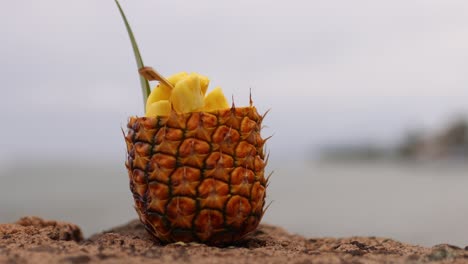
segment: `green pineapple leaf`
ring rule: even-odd
[[[115,0],[116,3],[121,15],[126,27],[132,46],[134,54],[138,69],[144,68],[144,64],[136,41],[134,35],[122,8],[118,1],[119,0]],[[143,76],[139,75],[142,92],[143,96],[144,104],[144,108],[145,108],[148,97],[150,93],[151,92],[149,83]]]

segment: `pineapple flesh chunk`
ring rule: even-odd
[[[152,103],[147,110],[147,116],[167,116],[170,114],[171,110],[171,105],[169,101],[170,100],[160,100],[160,101]]]
[[[203,94],[201,90],[201,85],[200,78],[195,75],[189,75],[183,79],[178,82],[172,92],[170,99],[172,105],[176,112],[181,113],[186,113],[198,110],[203,107]]]
[[[214,111],[229,108],[229,104],[220,87],[216,87],[214,90],[207,94],[206,95],[210,81],[208,77],[197,73],[191,73],[181,72],[166,78],[174,87],[172,88],[162,84],[155,87],[149,96],[146,105],[146,116],[168,116],[173,109],[178,113],[186,113],[198,111]]]
[[[149,96],[147,100],[146,107],[146,115],[150,117],[149,112],[148,112],[152,104],[161,100],[169,100],[169,99],[171,95],[172,89],[162,84],[160,84],[156,87],[155,87]],[[168,81],[174,86],[182,79],[189,75],[185,72],[182,72],[175,74],[167,78]]]
[[[170,83],[174,86],[181,80],[188,76],[189,75],[185,72],[181,72],[176,74],[175,74],[167,78],[167,79],[169,82]]]
[[[194,72],[189,75],[194,75],[198,77],[200,79],[200,83],[202,94],[205,95],[208,88],[210,82],[209,78],[205,76]]]
[[[169,100],[172,90],[171,88],[161,84],[154,88],[154,89],[150,94],[147,100],[146,107],[147,117],[149,114],[149,110],[153,104],[159,101],[164,100]]]
[[[229,105],[227,100],[223,93],[222,89],[219,87],[217,87],[213,90],[205,97],[203,110],[208,112],[210,111],[214,111],[216,110],[229,108]]]

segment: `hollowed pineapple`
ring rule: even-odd
[[[205,97],[201,97],[200,81],[193,76],[188,75],[177,82],[168,99],[153,102],[147,110],[147,117],[130,117],[126,139],[128,154],[126,165],[130,175],[130,187],[134,197],[136,210],[149,232],[164,242],[185,241],[198,241],[210,244],[226,244],[240,239],[257,227],[262,217],[265,197],[266,181],[264,174],[264,141],[260,135],[262,118],[253,106],[237,108],[228,106],[227,101],[219,87],[215,89]]]

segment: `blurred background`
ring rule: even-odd
[[[264,1],[127,1],[121,0],[132,26],[145,62],[166,76],[181,71],[195,71],[210,77],[212,87],[220,85],[227,96],[234,95],[236,105],[248,105],[249,88],[259,111],[271,110],[266,122],[265,136],[274,134],[268,145],[272,157],[268,169],[275,172],[268,190],[268,201],[273,201],[264,218],[264,222],[283,226],[290,231],[308,236],[382,236],[427,246],[444,242],[462,246],[468,245],[468,137],[467,133],[468,95],[468,1],[401,0],[387,1]],[[121,130],[130,115],[142,115],[143,106],[136,66],[128,37],[114,1],[19,0],[4,2],[0,11],[0,121],[0,222],[11,222],[27,214],[77,223],[89,235],[135,218],[124,161],[125,146]]]

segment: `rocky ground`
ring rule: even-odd
[[[212,247],[194,243],[176,243],[163,246],[152,240],[146,232],[141,224],[136,220],[127,224],[93,236],[85,240],[78,226],[73,224],[54,221],[48,221],[34,217],[26,217],[13,224],[0,224],[0,263],[158,263],[317,263],[463,263],[468,262],[468,251],[451,245],[440,245],[428,248],[401,243],[390,239],[373,237],[329,238],[306,238],[288,233],[279,227],[263,225],[247,239],[236,245],[224,248]]]

